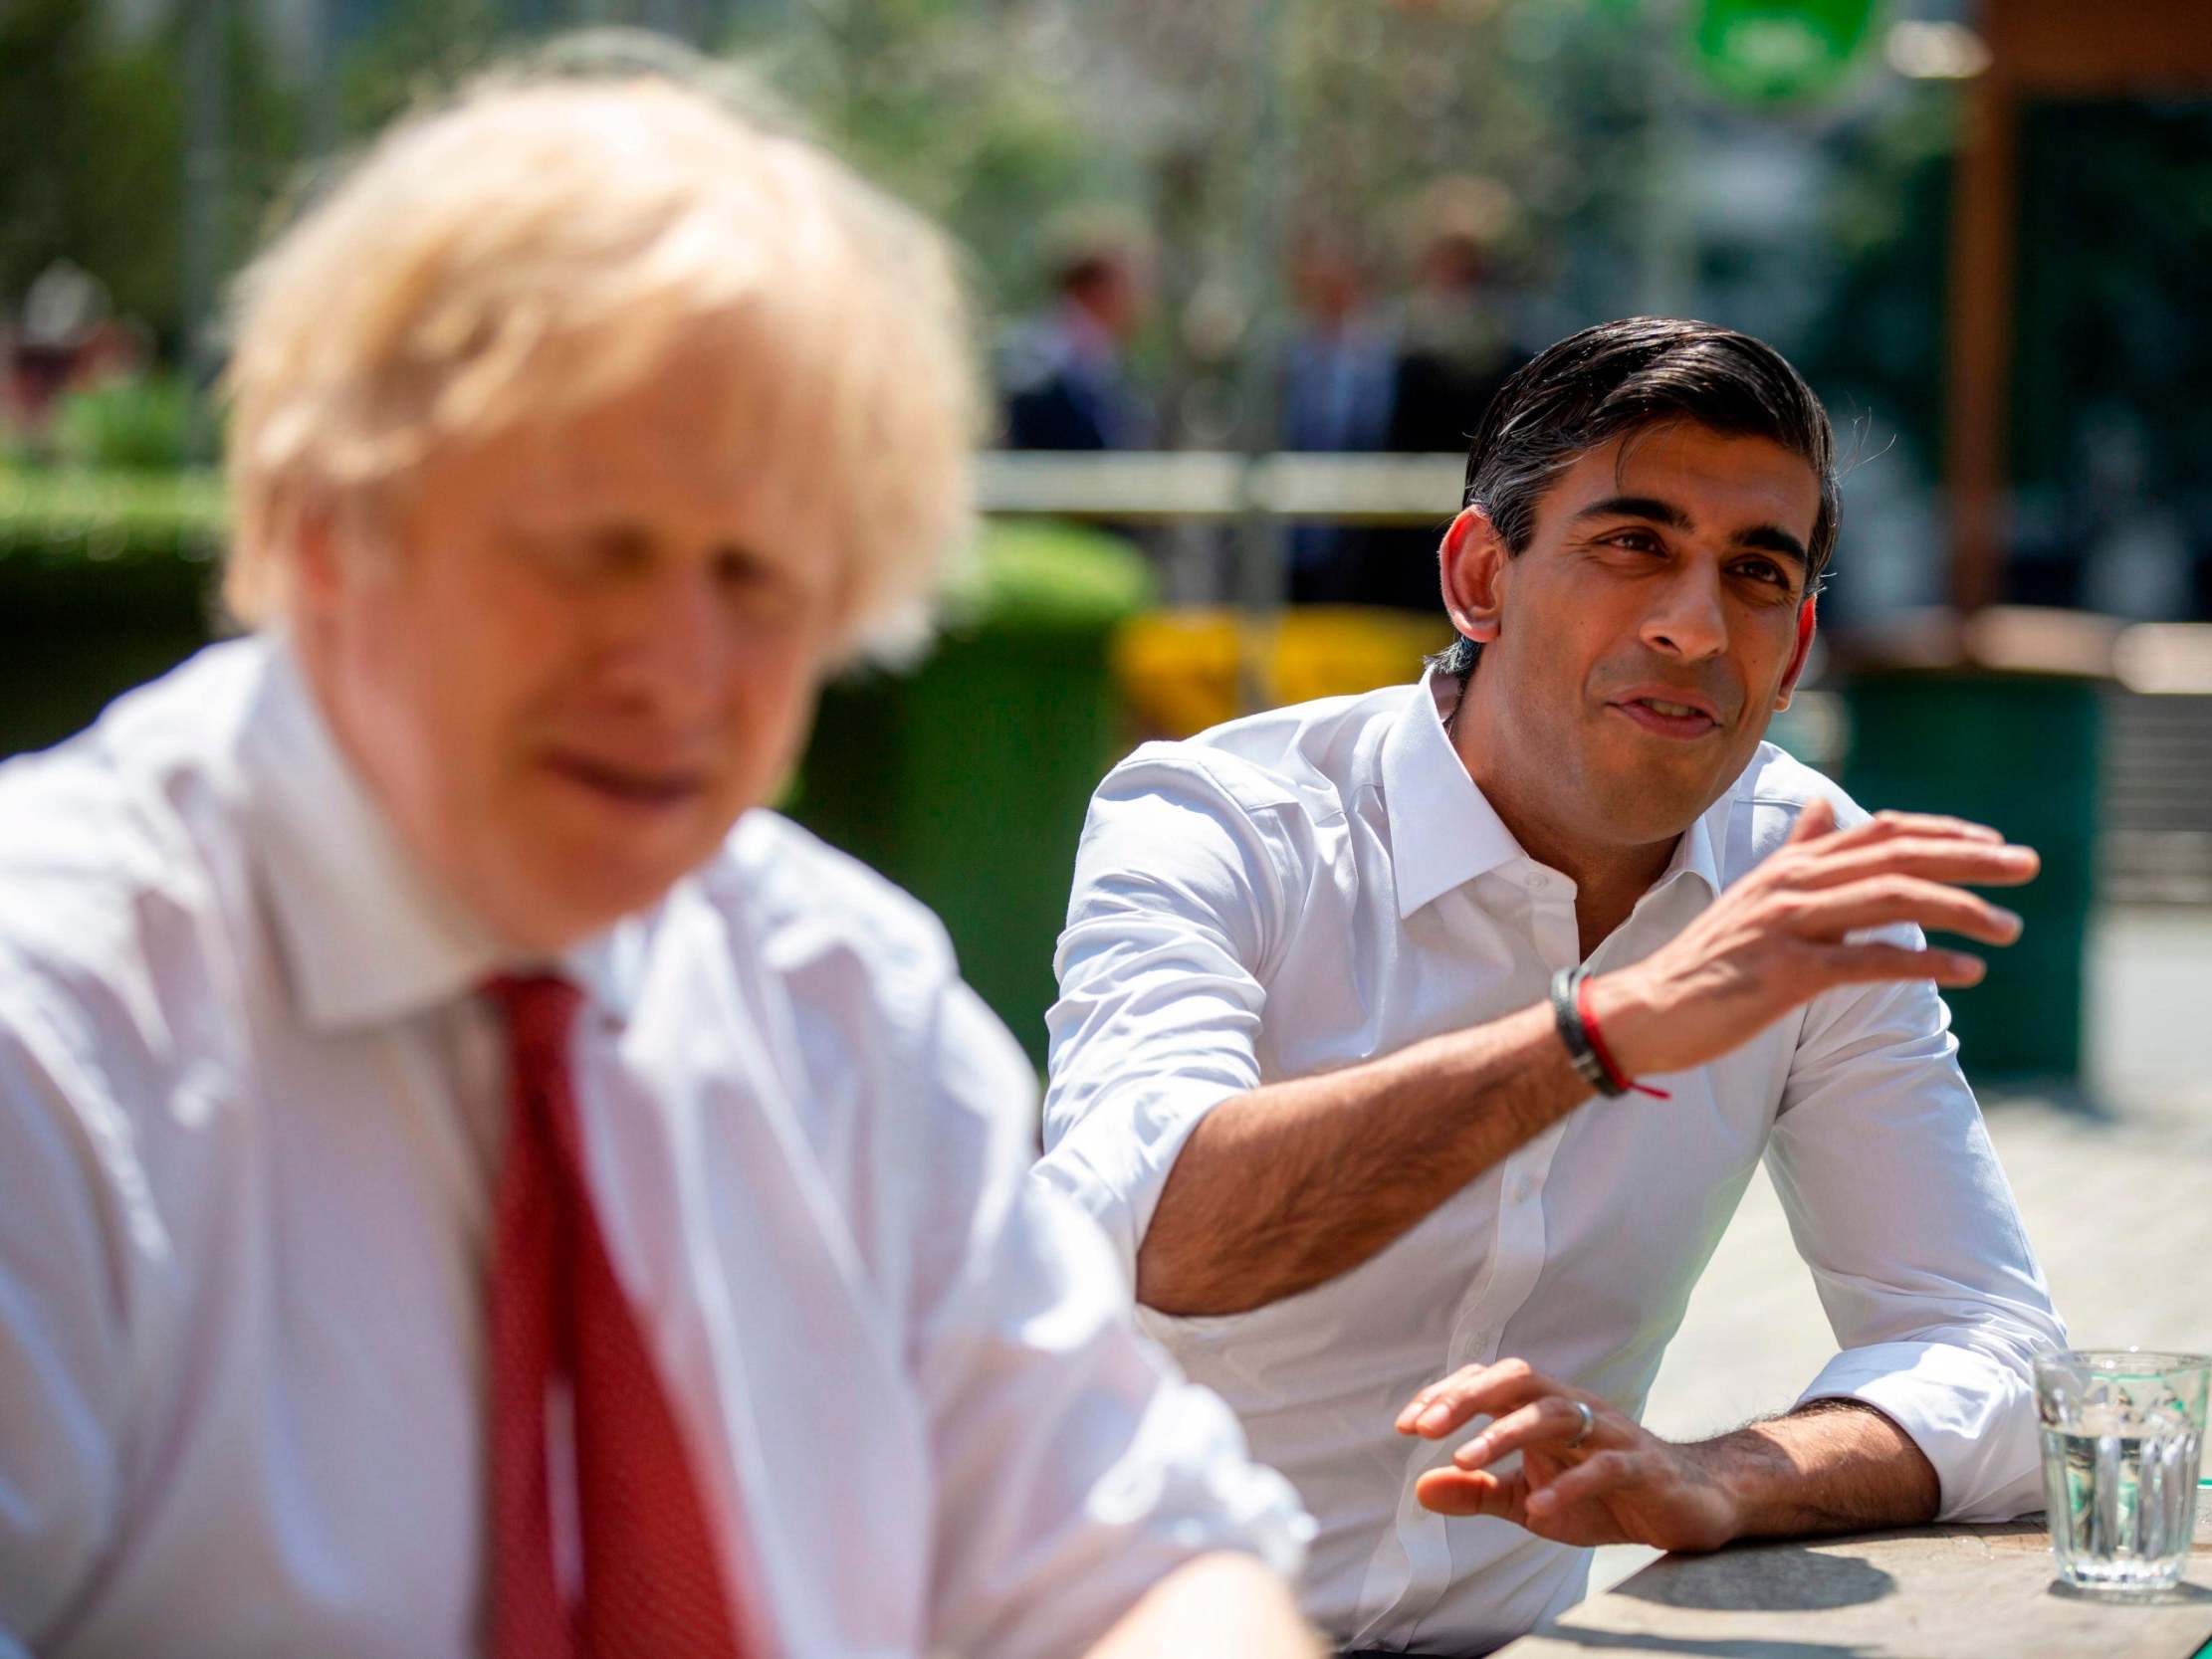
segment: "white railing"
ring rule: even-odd
[[[986,513],[1028,513],[1136,523],[1301,518],[1352,523],[1443,524],[1459,504],[1465,461],[1460,455],[1275,453],[1256,456],[1217,452],[1067,453],[994,451],[981,457],[978,480],[980,504]]]

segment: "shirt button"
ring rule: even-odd
[[[1529,892],[1539,894],[1548,890],[1549,880],[1541,873],[1532,871],[1523,876],[1523,884]]]

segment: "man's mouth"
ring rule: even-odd
[[[1678,739],[1694,739],[1720,729],[1717,714],[1701,696],[1669,697],[1654,692],[1634,694],[1611,703],[1607,706],[1652,734]]]
[[[560,751],[547,755],[546,766],[556,775],[612,805],[649,814],[691,804],[705,793],[708,781],[704,772],[687,768],[653,768],[613,762],[572,752]]]

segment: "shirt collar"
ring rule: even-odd
[[[301,670],[289,639],[279,630],[267,642],[266,671],[243,729],[240,760],[287,972],[306,1023],[323,1032],[355,1030],[399,1019],[467,994],[496,972],[553,971],[572,979],[605,1013],[627,1018],[643,975],[652,916],[636,916],[551,959],[515,950],[434,882],[403,843],[338,745]]]
[[[1443,727],[1443,716],[1459,695],[1456,684],[1432,668],[1411,691],[1384,739],[1380,763],[1401,921],[1457,886],[1527,855],[1469,775]],[[1721,887],[1713,820],[1729,806],[1725,794],[1680,835],[1667,868],[1651,891],[1657,893],[1686,874],[1701,879],[1713,896]]]
[[[1438,897],[1491,870],[1526,855],[1471,778],[1442,727],[1443,712],[1457,693],[1456,683],[1431,669],[1409,693],[1383,741],[1380,768],[1401,920]]]
[[[1712,896],[1718,896],[1721,884],[1714,824],[1716,815],[1725,815],[1729,808],[1732,790],[1696,818],[1679,838],[1669,864],[1652,891],[1656,893],[1671,885],[1679,876],[1692,876],[1702,881]]]

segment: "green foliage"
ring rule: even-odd
[[[372,134],[398,114],[445,92],[490,65],[497,55],[501,33],[501,16],[490,0],[401,0],[382,15],[372,32],[346,52],[339,76],[339,102],[345,135],[352,137]]]
[[[181,375],[157,374],[110,381],[63,395],[53,412],[49,440],[58,458],[70,467],[129,471],[183,468],[191,457],[199,413],[195,398]]]
[[[1294,137],[1293,217],[1346,230],[1380,231],[1398,246],[1379,249],[1389,269],[1417,231],[1423,189],[1440,179],[1480,175],[1509,213],[1494,224],[1493,254],[1510,261],[1525,253],[1534,231],[1563,204],[1556,192],[1574,166],[1575,133],[1557,102],[1557,79],[1564,70],[1570,9],[1558,6],[1342,6],[1307,0],[1285,12],[1290,116]]]
[[[173,341],[183,320],[179,271],[186,113],[178,23],[134,41],[115,38],[100,0],[12,0],[0,10],[0,295],[16,298],[48,263],[67,257],[104,283],[118,312],[145,320]],[[230,264],[242,256],[255,234],[263,206],[290,174],[301,150],[298,102],[278,84],[251,20],[252,8],[238,6],[226,42],[228,155],[220,234]]]
[[[106,283],[119,309],[173,328],[177,312],[177,237],[181,181],[182,96],[173,56],[152,42],[125,48],[109,39],[98,0],[14,0],[0,11],[0,295],[17,298],[46,265],[66,256]]]
[[[957,231],[988,313],[1010,314],[1041,299],[1043,250],[1063,209],[1101,203],[1128,207],[1160,237],[1160,319],[1132,359],[1155,382],[1169,443],[1228,443],[1238,355],[1260,345],[1281,240],[1318,227],[1371,256],[1378,297],[1401,288],[1407,250],[1439,201],[1492,206],[1490,259],[1499,313],[1520,307],[1538,339],[1627,306],[1651,185],[1646,125],[1654,64],[1632,0],[1127,0],[1087,7],[1042,0],[782,0],[778,4],[692,8],[738,21],[715,47],[757,60],[769,84],[873,175]],[[185,93],[178,27],[127,40],[110,28],[107,0],[0,0],[0,299],[11,299],[54,257],[68,256],[110,285],[119,311],[151,320],[176,356]],[[1952,144],[1947,98],[1913,92],[1905,118],[1839,124],[1834,260],[1806,280],[1836,291],[1814,340],[1784,339],[1825,388],[1860,394],[1934,444],[1944,173]],[[322,139],[351,141],[508,52],[530,21],[576,14],[543,0],[388,0],[361,37],[342,46],[322,87],[283,88],[249,25],[259,8],[231,0],[225,267],[236,268],[299,171],[308,104]],[[131,410],[98,410],[80,458],[149,462],[163,453],[157,397]],[[2175,227],[2203,233],[2205,191],[2169,192]],[[1794,10],[1759,0],[1703,0],[1680,17]],[[616,0],[592,15],[635,17],[658,9]],[[1867,0],[1823,0],[1823,18],[1867,9]],[[1268,99],[1280,120],[1262,144]]]
[[[1001,9],[948,0],[852,0],[843,6],[742,23],[724,45],[867,174],[951,229],[972,256],[969,280],[988,309],[1012,311],[1035,301],[1043,241],[1054,209],[1101,198],[1129,198],[1136,184],[1128,155],[1087,128],[1081,104],[1054,78],[1037,76],[1029,44]]]
[[[217,557],[222,543],[224,513],[222,482],[212,473],[0,469],[0,568],[11,582],[33,568],[64,573],[86,565],[151,568],[180,564],[205,567]]]

